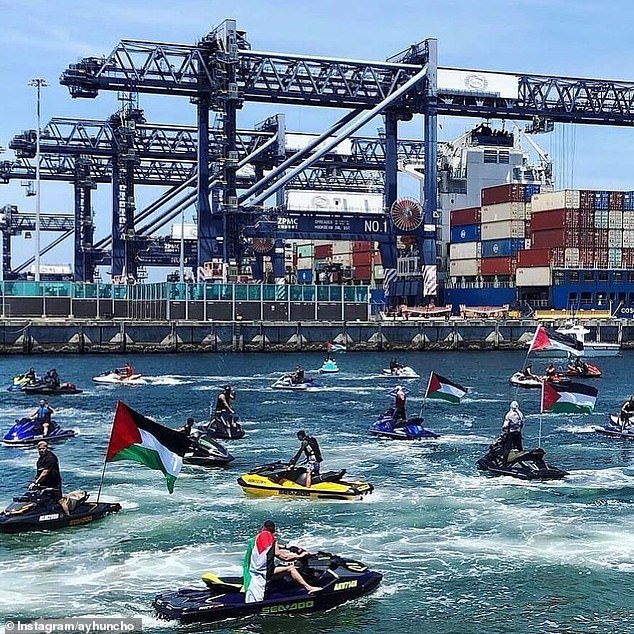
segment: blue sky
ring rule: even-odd
[[[439,40],[439,66],[629,80],[634,80],[631,32],[634,4],[629,0],[601,3],[590,0],[479,0],[303,1],[211,0],[147,1],[113,0],[99,4],[66,0],[0,0],[3,51],[0,61],[0,146],[6,147],[13,136],[23,130],[35,127],[35,89],[27,86],[28,80],[39,75],[49,81],[42,95],[42,123],[53,116],[105,118],[117,109],[116,93],[103,92],[93,100],[73,99],[57,81],[68,65],[86,55],[108,55],[120,39],[132,39],[185,43],[196,42],[225,18],[235,18],[254,49],[347,58],[382,60],[429,36]],[[566,168],[566,185],[578,188],[634,189],[631,161],[634,132],[627,128],[592,126],[568,126],[567,130],[535,139]],[[285,109],[272,105],[247,106],[239,115],[239,125],[245,128],[275,112],[286,111],[289,131],[320,132],[334,114],[305,108]],[[140,96],[148,121],[194,123],[195,111],[186,99]],[[71,211],[73,202],[71,185],[42,183],[42,211]],[[33,211],[35,198],[26,198],[19,183],[0,186],[0,205],[17,204],[22,211]],[[441,117],[439,137],[445,141],[470,128],[475,121]],[[101,186],[95,200],[99,238],[103,236],[109,223],[107,186]],[[68,247],[43,258],[43,262],[71,263]],[[401,132],[405,137],[422,136],[422,121],[416,120]],[[32,241],[15,240],[16,261],[21,253],[32,253]],[[139,198],[156,196],[156,191],[144,191]],[[43,245],[53,238],[43,235]],[[0,159],[12,158],[7,151]]]

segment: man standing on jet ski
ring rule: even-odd
[[[294,467],[303,453],[306,458],[306,467],[307,471],[306,475],[305,486],[309,489],[312,485],[312,475],[318,476],[320,472],[320,464],[323,460],[318,442],[314,437],[310,436],[303,430],[299,430],[296,435],[300,442],[300,446],[297,452],[289,462],[289,467]]]
[[[522,442],[522,431],[524,423],[524,416],[519,407],[519,403],[515,400],[510,403],[510,408],[505,416],[502,427],[502,434],[507,440],[509,449],[515,449],[519,451],[523,451]]]
[[[47,437],[48,434],[52,415],[54,412],[53,408],[49,406],[46,400],[40,399],[38,407],[30,417],[31,419],[35,421],[41,426],[42,434]]]
[[[49,449],[47,441],[40,441],[37,446],[39,457],[36,466],[36,477],[28,488],[35,488],[40,487],[45,490],[46,495],[57,501],[66,515],[70,514],[67,501],[62,495],[62,484],[61,475],[59,469],[59,462],[57,456]]]
[[[621,425],[622,431],[629,427],[631,423],[631,418],[634,413],[634,394],[629,397],[629,399],[624,402],[621,408],[619,416],[619,421]]]
[[[407,419],[405,408],[407,397],[401,385],[397,385],[395,389],[395,404],[393,418],[393,422],[395,425],[401,420],[406,421]]]
[[[307,554],[303,549],[292,549],[296,552],[278,544],[275,538],[275,523],[267,519],[254,539],[250,541],[244,559],[244,579],[245,603],[261,602],[265,599],[267,583],[277,577],[287,575],[309,593],[319,592],[322,588],[308,584],[294,565],[276,565],[274,558],[278,558],[285,562],[290,562],[298,560]]]
[[[301,384],[305,382],[305,376],[304,371],[301,366],[296,366],[294,373],[291,376],[291,382],[296,385]]]

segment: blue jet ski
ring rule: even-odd
[[[396,423],[393,422],[394,408],[389,408],[386,412],[379,416],[377,420],[368,430],[370,434],[379,437],[397,440],[408,440],[431,439],[439,438],[440,434],[424,427],[423,418],[419,417],[411,418],[405,421],[401,420]]]
[[[608,423],[602,426],[595,427],[595,431],[604,435],[615,438],[628,439],[634,439],[634,428],[629,425],[623,426],[621,423],[618,415],[610,415]]]
[[[333,359],[325,359],[319,371],[321,373],[336,373],[340,371],[335,360]]]
[[[76,436],[77,432],[73,430],[63,430],[58,423],[51,421],[49,425],[49,432],[45,437],[42,432],[41,424],[30,418],[26,417],[16,421],[9,431],[5,435],[3,439],[3,443],[8,446],[26,446],[35,444],[42,440],[50,441],[65,440]]]

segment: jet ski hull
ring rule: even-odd
[[[272,389],[277,389],[293,391],[305,391],[308,390],[320,387],[311,380],[300,383],[293,383],[290,379],[286,377],[287,378],[280,378],[272,385]]]
[[[392,372],[389,368],[382,369],[382,374],[383,376],[399,378],[400,379],[415,379],[420,377],[411,367],[406,366]]]
[[[382,575],[369,569],[359,562],[346,560],[326,553],[319,553],[308,558],[318,557],[328,565],[306,569],[300,564],[299,569],[304,578],[324,589],[309,595],[300,587],[284,578],[270,582],[265,599],[255,603],[245,603],[245,594],[239,591],[243,581],[242,577],[217,578],[204,589],[185,588],[158,594],[152,603],[159,618],[178,621],[182,623],[211,622],[248,617],[256,615],[289,615],[327,610],[375,591],[382,581]]]
[[[93,381],[98,383],[113,384],[132,384],[139,383],[142,378],[142,374],[133,374],[129,376],[123,376],[113,372],[109,372],[98,375],[92,378]]]
[[[78,433],[74,430],[64,430],[53,420],[50,424],[49,432],[45,437],[39,430],[39,424],[37,424],[29,418],[24,418],[17,421],[5,435],[3,439],[3,444],[7,446],[28,446],[33,445],[44,439],[46,442],[66,440],[75,437]]]
[[[595,431],[609,437],[630,440],[634,440],[634,428],[630,427],[623,429],[619,422],[619,417],[614,415],[610,415],[610,422],[603,426],[599,426],[595,427]]]
[[[69,394],[78,394],[83,392],[83,390],[79,389],[73,384],[65,384],[58,388],[54,388],[44,385],[35,385],[23,387],[21,391],[30,395],[38,395],[49,396]]]
[[[340,371],[335,361],[325,361],[319,370],[320,373],[336,373]]]
[[[235,458],[221,444],[206,436],[201,436],[197,434],[192,434],[191,439],[191,450],[183,456],[183,462],[186,464],[205,467],[223,467],[229,465]]]
[[[481,457],[476,463],[478,469],[494,475],[510,476],[522,480],[537,480],[542,481],[563,479],[569,473],[547,464],[543,459],[544,452],[541,448],[520,452],[507,452],[500,444],[499,440],[490,446],[488,453]]]
[[[394,409],[390,408],[385,414],[381,415],[375,423],[368,430],[370,434],[378,437],[396,440],[409,440],[432,439],[440,437],[440,435],[424,427],[422,418],[418,417],[410,419],[406,422],[400,421],[395,427],[393,423],[393,417]]]

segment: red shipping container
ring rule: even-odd
[[[353,251],[352,256],[352,265],[356,267],[357,266],[370,266],[373,262],[373,255],[371,251]]]
[[[591,248],[584,247],[579,249],[579,267],[593,267],[595,260],[595,249]]]
[[[530,249],[526,250],[521,250],[516,253],[517,261],[517,265],[520,267],[530,267],[549,266],[551,259],[551,249]]]
[[[371,251],[373,248],[373,242],[369,241],[352,241],[352,248],[353,252],[356,251]]]
[[[514,184],[505,184],[481,189],[481,203],[484,205],[488,205],[507,202],[524,202],[526,189],[525,185],[516,183]]]
[[[608,264],[608,249],[594,249],[594,256],[592,262],[593,262],[592,266],[594,266],[602,268],[606,268]]]
[[[480,272],[482,276],[491,275],[507,275],[513,272],[515,268],[515,261],[513,257],[496,257],[494,258],[483,258],[480,262]]]
[[[314,248],[314,257],[320,259],[332,257],[333,253],[333,248],[332,244],[323,244],[321,245],[316,245]]]
[[[470,225],[480,223],[481,207],[471,207],[473,208],[456,209],[451,211],[450,216],[451,227]]]
[[[609,193],[609,210],[622,210],[623,208],[624,193],[621,191],[614,191]]]
[[[594,210],[594,191],[588,190],[580,190],[580,207],[583,209]]]
[[[622,248],[622,263],[624,267],[629,269],[634,268],[634,248]]]
[[[380,264],[382,264],[382,262],[380,250],[377,249],[374,253],[374,263],[375,265]]]
[[[372,266],[353,266],[353,279],[358,280],[369,281],[371,278],[371,274]]]
[[[581,229],[589,229],[594,231],[595,225],[594,210],[581,208],[579,211],[579,225]]]
[[[537,231],[562,228],[566,223],[566,210],[562,209],[558,209],[556,210],[544,211],[532,215],[531,220],[531,231]]]
[[[556,267],[560,267],[564,266],[565,258],[565,250],[562,246],[551,250],[551,264]]]
[[[562,247],[571,247],[575,248],[579,246],[580,229],[576,228],[567,228],[552,229],[541,231],[536,231],[531,234],[531,246],[536,249]]]

